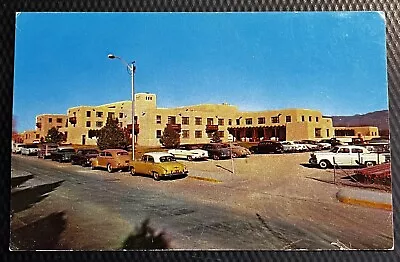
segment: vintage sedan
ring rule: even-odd
[[[174,156],[168,153],[160,152],[148,152],[150,153],[145,153],[139,161],[130,161],[130,172],[132,175],[139,174],[147,174],[152,176],[157,181],[164,177],[181,176],[189,174],[186,166],[176,161]]]
[[[97,157],[92,159],[91,164],[92,169],[101,168],[106,168],[109,173],[111,173],[116,170],[128,170],[129,168],[130,161],[130,157],[127,151],[126,150],[118,149],[108,149],[101,151]]]
[[[86,166],[90,166],[91,164],[92,159],[97,157],[99,153],[97,149],[92,149],[86,148],[88,149],[81,149],[77,150],[77,152],[71,156],[71,164],[73,165],[78,164],[76,165]]]
[[[68,147],[60,146],[55,151],[51,152],[51,154],[50,156],[52,161],[65,162],[70,162],[71,160],[71,156],[75,153],[75,149],[72,147],[66,146]]]
[[[231,151],[228,145],[220,143],[212,143],[208,144],[204,144],[202,145],[202,149],[207,151],[210,158],[212,158],[215,160],[231,158]]]
[[[246,157],[250,155],[251,154],[250,150],[246,148],[235,143],[226,144],[229,146],[229,147],[232,153],[231,154],[233,158]]]
[[[175,158],[179,158],[186,159],[190,161],[197,159],[207,159],[208,157],[208,152],[199,148],[199,146],[186,144],[187,145],[181,145],[174,149],[172,149],[168,150],[168,153],[173,155]]]

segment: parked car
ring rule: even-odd
[[[301,151],[297,149],[299,149],[298,144],[296,144],[292,141],[281,141],[280,143],[282,144],[283,148],[283,152],[296,152]]]
[[[202,145],[202,149],[207,151],[209,156],[209,158],[213,158],[215,160],[230,158],[231,158],[231,152],[228,145],[219,143],[212,143],[208,144],[204,144]]]
[[[16,154],[20,154],[21,152],[22,147],[23,149],[24,144],[20,143],[13,143],[12,146],[12,153]]]
[[[188,175],[188,170],[185,165],[176,161],[175,157],[171,154],[162,152],[150,152],[144,154],[140,160],[130,161],[130,172],[132,175],[139,174],[147,174],[152,176],[157,181],[164,177]]]
[[[322,150],[330,149],[332,148],[332,144],[330,139],[323,139],[319,141],[318,140],[317,144],[320,148]]]
[[[297,147],[297,149],[301,152],[309,151],[309,149],[307,145],[302,143],[301,141],[293,141],[293,142]]]
[[[373,153],[369,151],[364,147],[360,146],[336,146],[328,152],[311,153],[309,161],[310,164],[317,165],[321,168],[324,169],[335,164],[339,166],[372,166],[376,164],[384,163],[390,160],[390,154],[381,154]]]
[[[36,155],[39,149],[38,146],[38,144],[34,143],[36,144],[25,144],[21,149],[21,155]]]
[[[127,151],[126,150],[118,149],[107,149],[100,152],[97,157],[92,159],[91,164],[92,169],[101,168],[106,168],[109,173],[110,173],[116,170],[125,170],[123,169],[129,170],[130,162],[130,157]]]
[[[258,143],[259,144],[251,147],[250,146],[250,151],[253,153],[283,153],[283,146],[280,142],[276,141],[272,141],[266,140],[268,141],[262,141]]]
[[[51,153],[51,157],[50,155],[52,161],[65,162],[70,162],[71,160],[71,156],[75,153],[75,149],[72,147],[66,147],[60,146],[62,147],[58,147],[55,151]]]
[[[321,146],[315,141],[311,140],[301,140],[302,141],[299,141],[307,146],[309,151],[316,151],[321,150]]]
[[[250,150],[245,147],[241,146],[236,143],[229,143],[231,144],[227,144],[231,151],[231,154],[233,158],[244,157],[246,157],[250,155],[251,154]]]
[[[37,153],[38,158],[42,158],[44,159],[52,156],[50,155],[57,150],[58,146],[57,144],[53,143],[43,143],[39,145],[38,155]]]
[[[75,164],[83,166],[90,166],[91,164],[92,159],[97,157],[99,153],[100,152],[96,149],[79,149],[72,155],[71,156],[71,164],[73,165]]]
[[[168,150],[168,153],[172,155],[176,158],[181,158],[186,159],[189,161],[191,161],[195,159],[207,159],[208,157],[208,152],[199,148],[199,146],[195,145],[186,144],[184,145],[179,145],[177,148]]]

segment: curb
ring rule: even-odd
[[[387,193],[381,192],[354,189],[343,188],[338,191],[336,195],[337,198],[340,202],[348,204],[357,205],[374,208],[382,209],[392,211],[392,197],[391,193]]]
[[[190,176],[189,174],[188,178],[192,178],[193,179],[205,181],[210,182],[217,183],[221,183],[222,181],[216,179],[203,177],[195,176]]]

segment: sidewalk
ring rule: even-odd
[[[392,210],[392,194],[390,193],[374,191],[358,189],[342,188],[337,192],[336,196],[338,200],[344,203],[364,206],[369,207],[382,209],[387,210]]]

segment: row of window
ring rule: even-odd
[[[176,116],[168,116],[168,124],[176,124]],[[188,125],[190,124],[189,117],[182,117],[182,125]],[[195,117],[195,125],[202,125],[203,118],[201,117]],[[257,123],[260,124],[265,124],[266,122],[266,118],[264,117],[261,117],[257,118]],[[279,116],[273,116],[275,117],[271,117],[271,123],[279,123],[280,121]],[[206,124],[209,125],[213,125],[214,123],[214,118],[207,118],[206,120]],[[245,120],[245,124],[248,125],[252,125],[253,123],[253,118],[246,118]],[[162,116],[157,114],[156,119],[156,124],[161,124],[162,122]],[[290,115],[285,117],[286,124],[287,123],[292,122],[292,119]],[[218,118],[218,125],[223,126],[224,124],[224,119],[220,118]],[[237,118],[239,119],[236,119],[236,125],[240,125],[241,118]],[[232,125],[232,119],[228,119],[228,125]],[[315,117],[315,122],[319,122],[319,117]],[[309,116],[309,122],[312,122],[312,116]],[[302,116],[302,122],[306,121],[305,120],[305,116]]]
[[[104,113],[100,111],[96,111],[96,117],[100,117],[99,118],[103,117]],[[108,115],[107,115],[110,119],[110,117],[113,118],[115,117],[115,112],[108,112]],[[126,115],[122,112],[121,112],[118,114],[120,119],[124,117],[126,117]],[[91,113],[93,112],[89,111],[86,111],[86,117],[91,117]]]
[[[201,130],[195,130],[194,133],[194,137],[197,138],[202,138],[203,136],[203,131]],[[182,130],[182,138],[190,138],[190,131],[188,130]],[[156,130],[156,138],[161,138],[162,136],[162,130]],[[224,136],[224,131],[218,131],[219,137],[223,138]],[[206,137],[211,138],[213,134],[214,133],[209,132],[205,134],[208,136]]]
[[[58,123],[62,123],[63,119],[61,118],[56,118],[56,122]],[[53,123],[53,118],[49,117],[48,120],[49,123]]]

